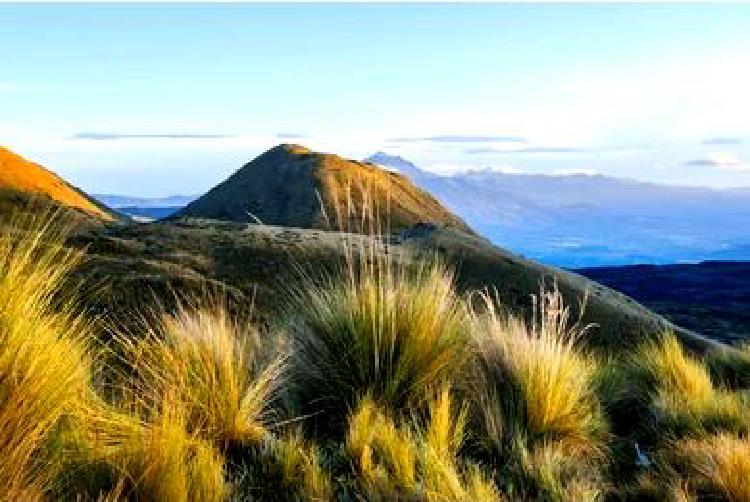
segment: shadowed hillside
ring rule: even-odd
[[[304,228],[361,230],[364,213],[378,213],[382,218],[376,225],[384,231],[389,228],[396,231],[421,223],[430,223],[471,232],[468,226],[459,218],[448,211],[432,196],[415,186],[406,178],[371,164],[345,159],[336,155],[313,152],[298,145],[280,145],[261,155],[175,215],[245,222],[261,222],[265,224]]]
[[[580,273],[591,279],[623,292],[680,325],[728,343],[747,342],[750,335],[750,311],[747,307],[750,302],[750,285],[747,280],[750,275],[750,262],[708,261],[697,264],[645,265],[618,267],[605,267],[581,269]]]
[[[38,164],[29,161],[5,148],[0,147],[0,189],[7,191],[14,191],[27,194],[32,197],[46,197],[65,205],[106,220],[112,220],[112,214],[85,194],[69,184],[53,173]]]

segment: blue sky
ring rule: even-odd
[[[750,185],[750,6],[746,5],[246,5],[55,5],[0,5],[0,143],[46,165],[88,191],[148,195],[202,192],[262,151],[280,142],[296,142],[358,159],[379,150],[403,156],[436,173],[489,168],[510,172],[549,173],[593,172],[660,182],[727,187]]]

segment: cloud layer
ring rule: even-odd
[[[527,138],[520,136],[477,135],[470,135],[453,134],[449,135],[438,135],[422,137],[403,137],[391,138],[385,141],[400,143],[429,142],[438,143],[519,143],[523,144],[528,142]]]
[[[131,134],[91,132],[83,132],[72,135],[72,139],[85,140],[105,140],[138,139],[219,139],[236,137],[234,135],[220,134],[205,134],[183,133],[146,134]]]
[[[736,154],[724,152],[710,152],[704,157],[691,160],[685,163],[685,165],[693,167],[709,167],[726,170],[737,171],[741,171],[750,170],[750,165],[742,162]]]

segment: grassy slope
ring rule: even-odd
[[[108,210],[88,197],[84,193],[67,183],[59,177],[38,164],[29,161],[5,148],[0,147],[0,188],[15,190],[30,194],[46,197],[105,220],[112,220],[112,215]]]
[[[343,256],[341,242],[346,241],[353,249],[368,244],[368,238],[351,234],[193,219],[185,219],[167,223],[110,226],[104,231],[95,229],[82,233],[74,241],[77,245],[88,246],[89,253],[77,276],[104,287],[93,303],[109,310],[126,310],[148,299],[147,290],[154,290],[164,303],[172,296],[164,294],[171,289],[184,292],[224,288],[237,305],[254,303],[256,317],[267,323],[277,312],[279,293],[300,279],[299,269],[315,274],[340,262]],[[457,283],[462,290],[485,288],[496,290],[500,300],[514,311],[531,314],[531,294],[538,293],[543,283],[550,285],[556,281],[569,304],[575,306],[588,289],[589,297],[584,321],[600,325],[591,334],[593,343],[600,346],[625,347],[637,342],[646,333],[653,333],[667,325],[665,320],[623,295],[572,273],[540,265],[493,246],[484,239],[445,229],[407,232],[392,240],[395,246],[407,245],[431,253],[436,249],[457,271]],[[694,346],[702,347],[705,342],[686,335]]]

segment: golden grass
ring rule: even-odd
[[[495,486],[478,466],[460,461],[459,450],[464,441],[466,413],[463,407],[458,411],[454,409],[450,393],[447,387],[439,391],[429,406],[429,417],[424,427],[413,421],[400,424],[376,405],[371,398],[365,397],[350,417],[346,443],[346,448],[355,468],[360,496],[369,500],[388,500],[401,499],[434,501],[453,500],[480,501],[498,500],[502,498]]]
[[[77,313],[74,302],[70,298],[60,300],[57,309],[53,308],[53,299],[58,287],[79,259],[79,255],[62,247],[69,228],[57,213],[33,219],[11,221],[0,236],[0,466],[0,484],[3,488],[0,500],[36,499],[49,489],[59,466],[50,449],[54,435],[62,422],[88,394],[92,375],[90,351],[87,338],[91,331],[91,325]]]
[[[467,320],[465,305],[453,288],[453,274],[438,262],[428,261],[411,267],[389,260],[371,261],[363,259],[350,265],[341,277],[306,285],[292,300],[295,309],[286,320],[284,329],[291,339],[292,348],[291,361],[295,378],[298,402],[305,403],[304,413],[321,413],[340,416],[356,404],[361,397],[368,394],[377,402],[393,410],[404,410],[410,406],[424,402],[426,395],[452,378],[461,368],[466,358]]]
[[[685,476],[688,486],[695,492],[732,502],[745,502],[750,500],[750,441],[747,437],[738,438],[728,434],[720,434],[709,438],[699,439],[690,439],[676,442],[671,456],[675,462],[682,464],[686,467]]]
[[[80,192],[69,185],[63,180],[43,167],[26,159],[0,146],[0,188],[7,188],[27,193],[46,196],[67,206],[75,208],[105,220],[113,220],[112,216],[89,199]]]
[[[597,361],[577,348],[576,343],[581,333],[575,326],[571,327],[568,318],[568,311],[562,304],[561,294],[554,292],[542,292],[538,319],[528,324],[519,319],[501,314],[490,297],[486,297],[482,310],[474,314],[474,342],[481,372],[475,389],[483,409],[482,414],[490,437],[519,431],[535,440],[558,439],[592,445],[599,441],[607,428],[595,391],[595,380],[598,369]]]
[[[597,361],[578,347],[577,342],[584,330],[569,321],[569,311],[564,307],[560,293],[555,290],[541,293],[537,312],[529,323],[502,314],[490,297],[485,295],[483,304],[473,315],[474,348],[477,354],[477,374],[469,383],[468,394],[472,397],[474,421],[478,430],[478,444],[502,473],[499,480],[501,487],[521,498],[540,497],[555,500],[594,500],[603,493],[601,470],[607,463],[606,441],[608,425],[596,394],[599,365]]]
[[[332,480],[321,464],[320,453],[317,446],[304,439],[298,430],[275,442],[273,452],[277,464],[281,469],[282,484],[290,491],[298,491],[310,500],[331,500],[333,493]]]
[[[650,408],[650,426],[655,434],[680,437],[689,434],[698,435],[720,431],[746,432],[750,426],[750,408],[737,394],[714,385],[707,367],[697,358],[687,354],[674,335],[668,334],[655,341],[644,344],[633,355],[630,362],[632,366],[625,377],[631,380],[630,392],[645,400]]]
[[[715,381],[733,388],[750,388],[750,343],[743,343],[736,347],[713,350],[704,356],[704,361]]]
[[[472,307],[454,290],[452,273],[439,262],[392,256],[378,260],[374,251],[348,255],[340,275],[300,283],[280,327],[284,356],[251,326],[237,324],[219,302],[200,307],[181,306],[135,337],[116,337],[117,364],[95,352],[93,327],[77,310],[75,301],[57,289],[80,256],[65,248],[66,223],[47,217],[14,221],[0,236],[0,466],[0,500],[327,500],[338,499],[452,501],[518,500],[591,501],[617,495],[683,501],[703,499],[750,500],[750,395],[730,388],[742,371],[741,356],[710,354],[703,360],[686,352],[674,336],[664,335],[606,366],[578,343],[586,331],[571,320],[558,291],[542,292],[530,321],[504,314],[490,296]],[[639,441],[649,460],[637,466],[629,453],[616,458],[608,442],[615,434],[617,445]],[[605,413],[601,400],[634,404],[628,419]],[[298,409],[316,413],[314,424],[295,414]],[[294,380],[287,379],[287,356]],[[628,477],[617,483],[622,466]],[[620,427],[609,431],[609,418]]]
[[[125,385],[134,384],[130,390],[135,398],[152,410],[160,410],[165,395],[174,396],[184,409],[187,430],[213,442],[221,449],[260,442],[268,434],[267,426],[271,419],[271,405],[281,384],[284,367],[283,360],[276,358],[266,363],[264,349],[255,328],[242,328],[232,321],[224,308],[216,306],[194,309],[183,306],[170,315],[163,316],[161,323],[138,340],[120,337],[122,350],[132,372]]]
[[[667,441],[658,458],[657,464],[654,469],[645,472],[639,477],[637,488],[634,493],[637,498],[647,496],[653,499],[680,501],[707,500],[725,500],[729,502],[742,502],[750,500],[750,439],[727,433],[721,433],[699,438],[691,438]]]

